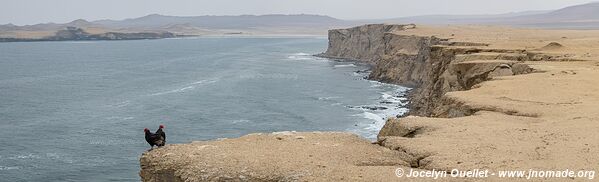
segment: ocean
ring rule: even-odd
[[[192,141],[237,137],[250,133],[284,131],[348,131],[374,141],[378,131],[384,124],[385,118],[405,113],[407,101],[404,95],[409,88],[366,80],[368,66],[355,63],[335,61],[311,56],[327,49],[327,39],[323,37],[213,37],[131,41],[43,42],[0,43],[0,119],[2,138],[0,142],[0,175],[3,181],[139,181],[139,156],[150,147],[144,139],[144,127],[154,131],[164,123],[168,143],[188,143]]]

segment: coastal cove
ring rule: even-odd
[[[240,137],[249,133],[291,130],[299,131],[330,131],[351,132],[373,141],[387,118],[407,112],[406,87],[366,80],[368,65],[351,62],[340,62],[312,56],[326,50],[327,40],[321,37],[194,37],[177,39],[105,41],[15,42],[1,44],[0,75],[0,121],[5,127],[5,134],[12,136],[11,140],[0,141],[4,147],[0,150],[0,173],[9,181],[69,180],[78,181],[139,181],[139,154],[150,148],[143,139],[143,130],[146,126],[153,131],[163,123],[168,136],[167,144]]]

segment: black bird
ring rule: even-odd
[[[165,144],[166,142],[166,136],[164,130],[163,132],[164,125],[160,125],[158,131],[157,129],[156,134],[158,134],[162,136],[164,140]]]
[[[149,132],[151,131],[147,128],[144,129],[145,134],[145,138],[148,143],[149,144],[150,144],[152,148],[151,148],[152,150],[155,145],[159,147],[166,145],[165,144],[165,140],[163,136],[161,134]]]

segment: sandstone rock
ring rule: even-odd
[[[141,168],[140,175],[143,181],[376,181],[397,179],[394,172],[397,167],[409,167],[411,162],[403,161],[412,157],[404,153],[377,145],[354,134],[334,132],[295,133],[284,132],[272,134],[249,135],[234,139],[177,144],[155,149],[142,155],[140,159]],[[303,138],[290,140],[279,140],[271,136]]]
[[[545,50],[549,51],[554,50],[558,50],[563,48],[565,47],[561,44],[556,42],[552,42],[550,43],[545,46],[539,49],[541,50]]]

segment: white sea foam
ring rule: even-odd
[[[362,77],[366,76],[366,75],[361,73],[353,72],[353,76],[359,77],[357,76]]]
[[[252,122],[250,120],[244,119],[237,119],[239,120],[234,120],[231,122],[232,124],[247,123]]]
[[[381,116],[373,113],[367,112],[365,112],[361,114],[364,118],[376,121],[380,121],[384,120],[384,117]]]
[[[117,103],[113,105],[113,106],[117,108],[121,108],[127,106],[132,102],[128,101],[125,101],[123,102]]]
[[[389,117],[394,117],[398,115],[402,115],[408,111],[408,109],[404,107],[408,101],[404,93],[410,89],[396,85],[387,84],[374,81],[371,81],[371,87],[381,91],[381,96],[376,101],[377,103],[359,106],[349,106],[350,109],[362,111],[363,113],[352,115],[359,118],[355,128],[349,130],[372,140],[376,139],[377,134],[384,125],[386,121]]]
[[[312,60],[314,59],[310,57],[296,56],[288,56],[288,59],[295,60]]]
[[[112,116],[104,118],[107,120],[131,120],[135,118],[136,117],[131,117],[115,116]]]
[[[306,53],[305,53],[299,52],[301,53],[296,53],[291,55],[300,56],[312,56],[310,54]]]
[[[18,155],[10,157],[7,158],[11,159],[37,159],[41,158],[41,156],[36,154],[26,154],[24,155]]]
[[[327,59],[314,56],[312,54],[304,53],[299,52],[301,53],[296,53],[288,55],[287,58],[290,60],[300,60],[305,61],[305,60],[322,61],[328,61]]]
[[[17,166],[0,166],[0,171],[11,170],[16,170],[20,168]]]
[[[293,60],[313,60],[314,58],[313,56],[305,53],[297,53],[290,55],[286,58]]]
[[[341,98],[342,97],[332,96],[330,97],[320,97],[317,99],[323,101],[328,100],[332,100]]]
[[[354,64],[343,64],[345,65],[341,64],[343,65],[334,65],[335,68],[339,68],[350,67],[358,67]]]
[[[290,55],[286,58],[293,60],[309,60],[313,59],[313,56],[309,54],[305,53],[295,53]]]
[[[191,90],[195,89],[201,86],[212,84],[217,82],[220,80],[217,78],[213,79],[210,79],[202,80],[188,84],[185,85],[181,88],[171,90],[163,92],[153,93],[155,94],[150,94],[150,96],[155,96],[169,94],[185,92]]]

